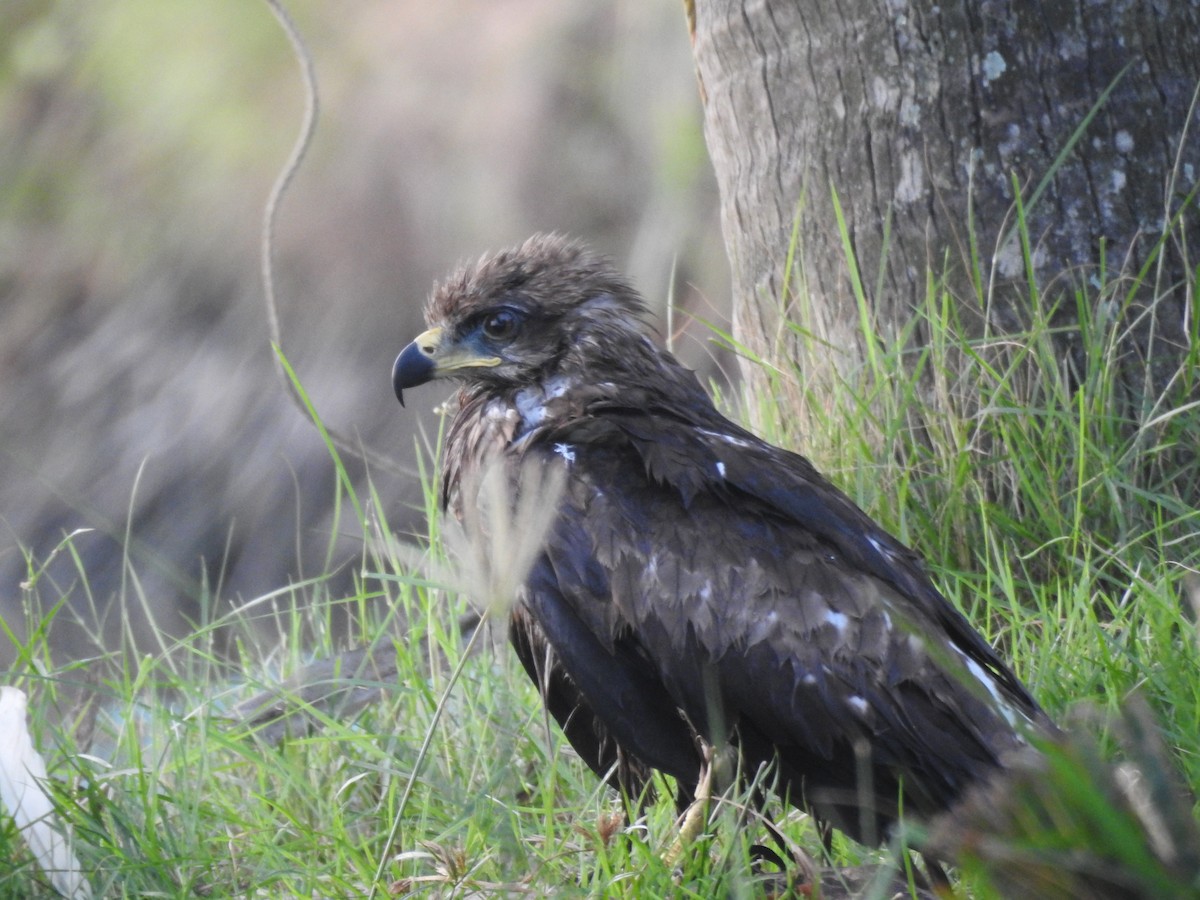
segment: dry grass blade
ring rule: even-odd
[[[289,40],[301,73],[305,104],[301,126],[294,145],[271,190],[264,207],[260,244],[261,274],[270,340],[273,347],[282,349],[283,343],[275,291],[274,264],[275,227],[279,206],[307,153],[315,133],[320,109],[317,82],[312,57],[299,30],[279,0],[264,0]],[[362,459],[381,470],[401,474],[416,474],[389,457],[369,450],[337,429],[326,426],[329,438],[340,451]],[[278,353],[272,353],[275,367],[286,394],[303,416],[308,417],[305,401],[298,391],[292,378],[281,363]]]
[[[480,626],[499,613],[505,613],[514,602],[556,515],[564,481],[562,471],[516,461],[515,469],[506,470],[501,461],[489,467],[481,479],[478,504],[469,507],[457,548],[458,584],[483,607]],[[481,632],[481,627],[475,630],[462,656],[449,678],[427,729],[406,787],[392,821],[369,898],[374,896],[410,798],[450,695]]]
[[[480,502],[458,528],[446,522],[446,536],[456,563],[450,566],[437,563],[428,553],[411,546],[389,541],[385,551],[415,570],[423,570],[430,581],[467,595],[484,611],[496,608],[502,615],[512,603],[535,558],[555,514],[563,485],[561,472],[545,472],[528,465],[519,465],[516,490],[510,488],[499,465],[490,468],[481,485]],[[396,677],[396,662],[387,645],[372,645],[309,663],[280,684],[241,701],[230,712],[230,717],[254,729],[259,739],[274,745],[286,736],[312,733],[322,714],[345,720],[382,697],[382,685]],[[457,630],[467,639],[482,622],[482,614],[476,611],[460,617]]]
[[[462,591],[487,610],[498,605],[505,611],[511,605],[543,545],[546,534],[556,516],[565,481],[563,471],[559,467],[546,468],[537,462],[498,460],[486,469],[478,484],[478,504],[464,504],[464,519],[456,529],[452,523],[443,523],[450,554],[457,564],[456,579]]]

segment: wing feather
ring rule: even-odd
[[[605,418],[623,431],[641,456],[650,477],[677,490],[686,509],[700,492],[727,498],[731,508],[749,504],[763,514],[776,516],[791,522],[825,542],[829,549],[844,556],[847,565],[864,570],[893,585],[904,596],[907,606],[930,620],[952,643],[995,678],[1012,701],[1032,715],[1038,706],[996,652],[930,582],[917,554],[896,540],[827,480],[804,457],[769,444],[712,411],[701,419],[682,423],[678,414],[668,417],[659,410],[624,407],[604,409]]]
[[[782,778],[832,820],[860,836],[894,816],[896,789],[903,780],[906,804],[918,813],[940,810],[1018,741],[1011,719],[1038,716],[1037,706],[990,648],[928,581],[913,554],[880,529],[801,457],[771,448],[742,431],[662,427],[661,416],[608,410],[583,424],[586,436],[568,426],[556,428],[550,440],[575,448],[568,470],[565,506],[547,550],[550,572],[579,571],[578,557],[594,557],[608,579],[606,592],[597,580],[586,592],[558,590],[562,601],[576,609],[593,602],[604,614],[581,614],[602,645],[621,632],[640,671],[638,686],[658,682],[696,730],[712,741],[729,732],[746,747],[761,746],[760,765],[778,756]],[[870,766],[880,819],[865,825],[857,820],[862,766]],[[965,660],[978,660],[992,686],[973,685]],[[614,692],[607,678],[583,691]]]

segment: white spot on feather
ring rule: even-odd
[[[856,695],[852,695],[846,698],[846,702],[855,712],[861,716],[865,716],[869,710],[869,704],[862,696]]]
[[[548,401],[558,398],[565,394],[572,386],[571,380],[562,376],[556,376],[542,385],[531,386],[518,391],[513,399],[525,431],[535,428],[543,422],[547,415],[546,405]]]
[[[991,696],[999,702],[1004,703],[1004,700],[994,679],[975,660],[967,658],[966,663],[968,669],[971,673],[986,689]]]
[[[723,461],[716,461],[716,470],[719,476],[723,479],[726,477],[726,467]]]
[[[553,399],[561,396],[567,392],[571,386],[571,379],[561,375],[553,378],[546,382],[543,392],[546,399]]]
[[[534,428],[542,422],[546,416],[545,401],[545,396],[540,390],[532,389],[525,389],[517,392],[514,399],[517,410],[526,429]]]
[[[996,709],[1011,726],[1016,727],[1019,722],[1028,722],[1028,717],[1014,708],[1010,701],[1003,695],[994,677],[989,673],[976,661],[968,657],[966,653],[956,646],[951,645],[964,661],[967,669],[985,689],[995,702]]]
[[[570,445],[565,443],[556,443],[553,448],[554,452],[560,456],[568,463],[573,463],[576,457],[574,448]]]
[[[849,623],[849,619],[847,615],[833,610],[827,610],[823,617],[825,621],[833,626],[839,635],[844,634]]]
[[[707,437],[714,438],[719,440],[731,446],[742,448],[747,448],[753,446],[752,442],[743,438],[723,432],[719,432],[706,429],[698,429],[699,433]]]

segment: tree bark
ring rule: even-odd
[[[1011,331],[1027,320],[1030,293],[1013,217],[1015,177],[1024,198],[1036,281],[1042,285],[1087,285],[1106,258],[1108,270],[1142,264],[1196,183],[1200,167],[1200,129],[1193,102],[1200,77],[1200,3],[1145,0],[697,0],[687,3],[705,115],[705,134],[721,191],[722,221],[733,274],[734,334],[750,351],[784,367],[796,357],[794,322],[835,348],[827,363],[842,373],[862,363],[860,317],[834,204],[835,191],[868,305],[884,338],[895,334],[925,297],[927,272],[943,276],[965,311],[985,310],[990,326]],[[1190,293],[1181,287],[1196,264],[1186,250],[1200,246],[1196,216],[1189,211],[1169,241],[1152,316],[1143,316],[1132,343],[1169,369],[1189,335]],[[789,282],[784,273],[794,224],[799,242]],[[978,246],[980,283],[972,280],[970,231]],[[1097,112],[1065,157],[1058,158],[1096,105]],[[747,377],[761,386],[762,367],[750,366]]]

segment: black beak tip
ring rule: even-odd
[[[395,361],[392,374],[392,381],[395,394],[400,404],[404,407],[403,389],[422,385],[433,378],[435,366],[433,360],[418,347],[414,341],[404,348]]]

